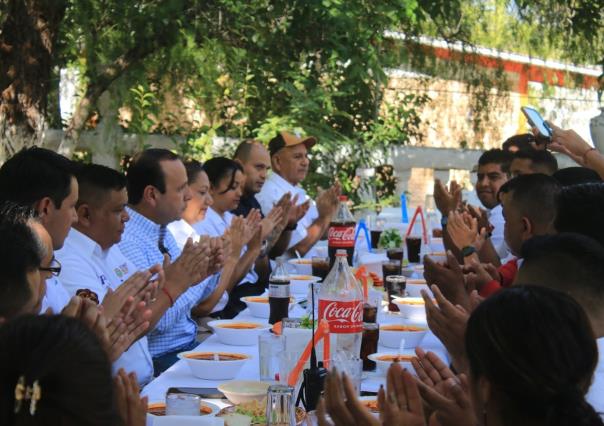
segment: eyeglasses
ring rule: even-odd
[[[54,257],[52,258],[50,266],[46,267],[41,267],[37,268],[41,271],[43,271],[50,272],[53,276],[57,276],[60,274],[62,267],[61,263],[55,258]]]

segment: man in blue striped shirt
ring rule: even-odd
[[[191,317],[191,309],[211,294],[218,284],[219,274],[210,275],[220,265],[210,264],[209,244],[206,240],[198,244],[189,242],[181,251],[166,226],[173,221],[180,219],[187,202],[191,197],[184,165],[178,156],[167,150],[161,149],[148,149],[134,157],[127,172],[128,205],[127,210],[131,220],[127,224],[119,246],[124,255],[140,269],[146,269],[158,263],[164,263],[166,281],[171,283],[178,282],[177,287],[182,291],[171,294],[175,286],[161,289],[158,297],[165,299],[171,306],[156,325],[155,329],[148,334],[149,348],[154,361],[155,375],[159,374],[176,362],[178,352],[191,350],[197,345],[196,341],[197,325]],[[177,267],[179,262],[193,263],[196,274],[190,275],[182,272],[188,268]],[[165,262],[169,258],[173,263]]]

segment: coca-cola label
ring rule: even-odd
[[[353,226],[330,226],[328,233],[328,243],[329,247],[345,248],[349,248],[354,247],[355,227]]]
[[[288,284],[275,284],[269,283],[269,297],[272,298],[289,298],[290,296],[290,285]]]
[[[362,332],[363,304],[361,300],[347,301],[331,300],[319,299],[319,319],[326,319],[329,323],[331,333],[355,333]]]

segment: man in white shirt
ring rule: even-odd
[[[72,161],[52,151],[43,148],[31,147],[19,152],[5,162],[0,169],[0,200],[5,200],[32,207],[36,210],[41,223],[51,236],[54,250],[60,249],[73,223],[77,221],[75,206],[78,195],[78,184],[74,174],[74,166]],[[63,287],[58,277],[53,275],[46,282],[46,292],[42,305],[41,312],[46,312],[49,307],[54,313],[59,313],[69,301],[69,295]]]
[[[299,205],[306,202],[309,198],[304,190],[299,185],[306,177],[309,165],[308,152],[316,143],[316,138],[296,135],[283,131],[277,134],[269,143],[269,151],[271,158],[272,173],[269,177],[256,197],[262,208],[262,212],[266,215],[281,198],[287,193],[297,196]],[[297,251],[302,256],[311,256],[313,246],[326,234],[332,217],[338,206],[339,187],[337,184],[317,196],[316,203],[311,201],[310,207],[306,213],[299,221],[296,228],[292,233],[289,244],[289,248],[292,253]]]
[[[79,197],[77,205],[78,220],[69,233],[62,248],[54,254],[62,266],[61,276],[63,285],[70,295],[84,295],[98,303],[104,304],[107,293],[115,291],[119,287],[138,270],[121,252],[117,244],[121,238],[128,215],[125,210],[127,198],[125,177],[115,170],[99,165],[83,165],[77,172],[79,187]],[[122,367],[126,372],[136,372],[139,383],[143,385],[153,378],[153,363],[148,347],[147,338],[143,336],[134,343],[113,365],[115,371]],[[147,278],[151,278],[151,273],[147,273]]]
[[[604,274],[604,248],[596,241],[587,236],[573,233],[561,233],[554,235],[535,237],[524,244],[522,251],[523,262],[517,274],[515,282],[525,284],[541,285],[561,291],[570,295],[583,307],[592,325],[598,347],[599,359],[590,388],[586,396],[587,400],[604,419],[604,294],[602,290],[602,278]]]
[[[477,180],[475,186],[477,197],[486,209],[485,215],[479,219],[479,227],[491,226],[491,237],[483,246],[478,255],[482,262],[498,265],[511,254],[505,242],[504,235],[504,227],[505,223],[500,202],[498,198],[498,192],[502,185],[510,179],[510,164],[513,157],[511,153],[497,149],[493,149],[484,152],[479,159],[477,169]],[[461,203],[461,194],[462,188],[453,180],[449,190],[437,178],[434,188],[434,195],[435,203],[442,215],[443,234],[445,246],[458,255],[459,251],[451,242],[446,230],[446,223],[449,212],[460,207]]]

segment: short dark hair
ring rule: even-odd
[[[237,159],[242,161],[246,161],[248,160],[253,147],[253,146],[259,142],[253,139],[246,139],[239,144],[234,152],[233,159]]]
[[[505,140],[502,145],[502,149],[505,151],[510,151],[510,148],[514,147],[518,149],[518,151],[527,150],[535,150],[531,144],[531,143],[536,141],[534,135],[529,133],[525,133],[512,136]]]
[[[562,188],[557,201],[557,214],[554,223],[555,229],[559,232],[573,232],[588,236],[594,239],[604,246],[604,225],[602,221],[602,213],[604,210],[604,183],[587,183],[589,184],[574,185]]]
[[[513,159],[527,159],[531,161],[531,169],[535,172],[542,173],[552,176],[558,169],[558,164],[557,160],[553,154],[546,150],[538,150],[533,149],[529,150],[521,150],[515,153]]]
[[[515,208],[519,210],[522,215],[537,223],[545,225],[552,224],[556,216],[557,200],[560,190],[559,185],[555,179],[543,174],[537,173],[535,174],[523,175],[512,178],[502,185],[499,191],[498,198],[503,194],[511,194],[512,202]]]
[[[163,194],[166,190],[165,178],[160,163],[163,161],[173,161],[180,160],[180,157],[167,149],[153,148],[142,151],[134,156],[128,166],[126,174],[129,203],[134,205],[139,203],[142,200],[144,191],[147,186],[154,186]]]
[[[561,233],[552,235],[536,236],[526,241],[522,246],[521,255],[523,260],[519,273],[522,277],[522,282],[526,284],[544,285],[570,294],[589,312],[604,311],[604,286],[602,282],[604,275],[604,247],[591,238],[580,234],[572,233]]]
[[[515,285],[488,298],[475,309],[468,320],[465,336],[465,346],[472,377],[476,380],[485,377],[499,393],[500,397],[502,420],[505,424],[515,424],[520,419],[533,419],[539,423],[550,425],[602,425],[602,421],[591,405],[584,399],[598,361],[598,353],[594,333],[588,318],[579,304],[569,296],[561,292],[541,286]]]
[[[225,192],[231,188],[234,182],[235,176],[237,171],[243,172],[243,167],[237,162],[225,157],[215,157],[205,162],[204,167],[203,167],[207,174],[211,185],[216,188],[222,178],[230,176],[230,181]]]
[[[194,183],[199,173],[204,172],[203,165],[202,163],[194,159],[190,159],[184,162],[187,175],[187,181],[189,185]]]
[[[483,166],[487,164],[499,164],[503,172],[509,175],[510,171],[510,165],[514,155],[510,152],[499,149],[492,149],[484,152],[479,158],[478,162],[478,166]]]
[[[21,150],[5,162],[0,169],[0,201],[7,200],[26,205],[32,206],[45,197],[49,197],[57,208],[61,208],[62,202],[69,196],[71,189],[71,181],[75,174],[73,162],[60,154],[44,148],[30,147]]]
[[[595,183],[602,182],[602,179],[597,172],[589,168],[576,166],[578,167],[569,167],[557,170],[552,176],[559,182],[562,187],[587,183]]]
[[[10,318],[20,313],[24,305],[34,296],[31,292],[27,277],[28,273],[40,267],[44,254],[44,250],[38,237],[30,226],[30,220],[34,220],[34,210],[28,206],[20,206],[10,202],[3,202],[0,206],[0,317]]]
[[[0,425],[52,425],[61,424],[93,426],[116,425],[122,424],[117,408],[111,373],[111,364],[105,351],[92,331],[78,319],[60,315],[52,316],[42,315],[38,316],[24,315],[10,321],[0,328],[0,408]],[[22,407],[15,414],[15,389],[20,377],[24,378],[25,386],[31,387],[36,380],[41,388],[41,397],[37,404],[35,416],[29,414],[30,400],[23,401]]]
[[[109,191],[120,191],[126,187],[126,179],[124,175],[113,169],[102,165],[94,164],[82,164],[77,167],[76,175],[79,187],[79,193],[77,207],[84,203],[91,203],[97,200],[102,200]]]

